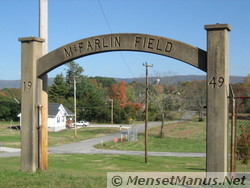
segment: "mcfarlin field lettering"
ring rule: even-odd
[[[80,41],[70,46],[66,46],[64,49],[64,52],[65,58],[70,57],[75,55],[79,55],[86,52],[90,52],[92,51],[94,52],[105,49],[106,48],[112,48],[117,47],[118,49],[121,45],[121,41],[119,36],[109,36],[111,37],[94,38],[88,39],[90,40]]]
[[[87,54],[91,54],[106,51],[119,50],[146,51],[156,53],[164,54],[168,54],[172,52],[173,42],[168,40],[169,39],[156,37],[149,35],[129,34],[127,35],[113,34],[111,35],[106,35],[88,38],[86,39],[80,40],[63,47],[64,58],[70,58]]]
[[[172,48],[172,43],[170,42],[164,41],[164,42],[161,40],[154,38],[139,37],[135,37],[135,41],[134,46],[136,48],[140,47],[138,48],[149,49],[159,51],[166,52],[170,52]]]

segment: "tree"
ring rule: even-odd
[[[128,103],[128,99],[126,91],[126,82],[122,81],[121,82],[117,84],[113,84],[111,87],[111,93],[112,91],[111,98],[117,101],[120,106],[121,107],[125,107]]]
[[[104,88],[108,88],[110,87],[114,84],[118,82],[113,78],[103,77],[98,76],[96,77],[90,77],[90,79],[95,80],[97,81],[98,85],[102,85],[100,86]]]
[[[145,85],[139,82],[136,82],[134,81],[128,85],[127,90],[126,92],[129,99],[129,101],[141,104],[144,104],[145,102]]]
[[[245,78],[243,83],[238,83],[233,85],[233,89],[236,97],[244,97],[249,96],[250,96],[250,74],[246,77]],[[239,99],[239,98],[237,100],[237,108],[239,113],[250,113],[250,100],[246,98]]]
[[[140,111],[142,110],[143,106],[142,104],[129,101],[129,97],[127,95],[127,86],[126,82],[122,81],[120,83],[114,84],[111,87],[111,92],[110,99],[111,97],[114,101],[114,121],[117,123],[123,123],[121,122],[127,123],[131,120],[133,119],[137,119]]]
[[[0,119],[9,120],[18,120],[18,119],[17,115],[20,113],[21,109],[20,103],[21,99],[21,94],[20,89],[12,88],[5,88],[1,90],[0,91]]]
[[[78,64],[73,61],[70,62],[65,65],[68,67],[68,68],[66,72],[66,82],[70,84],[72,83],[74,78],[76,79],[76,81],[82,80],[80,79],[83,77],[82,74],[84,71],[84,69]]]
[[[199,113],[199,121],[203,121],[203,112],[206,105],[206,82],[204,81],[197,80],[192,82],[187,82],[182,85],[186,87],[183,90],[186,109],[193,111],[198,111]]]
[[[108,100],[107,90],[104,88],[99,86],[96,80],[87,78],[88,77],[83,77],[78,84],[77,88],[77,94],[76,92],[78,103],[78,107],[77,109],[78,117],[90,121],[102,122],[106,122],[110,120],[109,106],[106,104]]]
[[[59,74],[55,77],[53,85],[49,88],[49,99],[54,102],[63,103],[65,102],[66,98],[67,95],[69,91],[68,86],[68,84],[66,83],[62,74]]]
[[[157,109],[156,112],[159,112],[157,113],[160,117],[158,118],[161,119],[161,127],[159,135],[160,139],[164,137],[164,132],[163,130],[164,126],[164,122],[165,118],[168,113],[168,111],[173,110],[179,109],[180,105],[181,107],[180,98],[180,94],[178,90],[172,85],[167,86],[161,85],[157,85],[150,87],[155,89],[151,89],[150,97],[150,105],[153,103]]]
[[[250,74],[248,74],[244,79],[244,83],[250,83]]]
[[[242,164],[245,166],[245,170],[246,168],[246,167],[250,158],[250,139],[249,134],[247,128],[243,128],[242,126],[240,127],[241,133],[240,138],[237,145],[237,155]]]
[[[21,109],[20,106],[20,104],[18,104],[13,100],[9,101],[11,100],[1,100],[0,103],[0,119],[9,120],[17,120],[18,118],[17,116]]]

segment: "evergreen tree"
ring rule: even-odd
[[[68,67],[66,74],[66,82],[70,84],[74,83],[73,82],[73,78],[74,80],[75,78],[78,83],[80,79],[81,81],[82,76],[83,78],[82,74],[84,71],[84,69],[78,64],[73,61],[70,62],[65,65]]]
[[[78,109],[77,109],[79,118],[90,121],[102,122],[106,122],[110,120],[110,112],[108,104],[107,106],[108,99],[106,89],[102,87],[99,87],[98,83],[95,80],[84,77],[85,78],[82,78],[77,87],[77,91]]]
[[[68,84],[66,83],[62,74],[58,74],[58,76],[57,74],[54,80],[54,84],[49,88],[49,98],[51,102],[64,103],[65,100],[69,90]]]

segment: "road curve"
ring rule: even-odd
[[[119,132],[117,133],[108,135],[83,141],[59,146],[51,147],[49,149],[49,153],[52,154],[67,154],[72,153],[72,154],[76,153],[89,154],[107,154],[128,155],[145,155],[144,151],[137,151],[115,150],[110,150],[100,149],[94,148],[94,145],[100,144],[101,142],[105,142],[112,141],[115,137],[119,138],[121,133]],[[187,157],[204,157],[207,155],[204,153],[197,153],[175,152],[148,152],[149,157],[150,156],[166,156]],[[0,153],[0,157],[7,157],[20,156],[20,152],[2,152],[4,153]],[[139,132],[143,132],[145,127],[143,123],[138,125],[134,126],[133,125],[131,129],[135,129]],[[151,122],[147,124],[149,128],[160,124],[160,122]],[[180,122],[185,120],[178,120],[174,121],[170,121],[166,122],[167,124]]]

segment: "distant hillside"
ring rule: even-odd
[[[0,89],[7,88],[20,88],[21,86],[21,80],[0,80]],[[52,85],[53,83],[54,78],[49,78],[48,81],[48,85]]]
[[[206,76],[204,75],[175,75],[177,76],[172,76],[160,77],[160,82],[163,83],[170,83],[174,84],[174,83],[190,81],[190,82],[196,80],[205,80],[206,78]],[[126,82],[126,83],[130,83],[134,81],[139,82],[145,82],[145,78],[115,78],[118,82],[122,81],[122,80]],[[243,76],[230,76],[230,83],[233,84],[237,83],[241,83],[243,82],[245,77]],[[159,79],[158,77],[150,77],[149,80],[152,83]]]
[[[174,84],[175,83],[188,81],[201,80],[205,80],[207,76],[203,75],[177,75],[176,76],[172,76],[160,77],[161,83],[170,83]],[[0,80],[0,89],[7,88],[20,88],[21,81],[19,80]],[[124,81],[128,83],[130,83],[134,81],[140,82],[144,82],[145,80],[145,78],[114,78],[115,80],[119,82],[123,80]],[[245,77],[243,76],[230,76],[230,83],[234,84],[243,82],[243,81]],[[150,77],[149,79],[152,84],[157,79],[159,78],[154,77]],[[52,85],[53,83],[54,78],[49,78],[48,81],[48,85]]]

